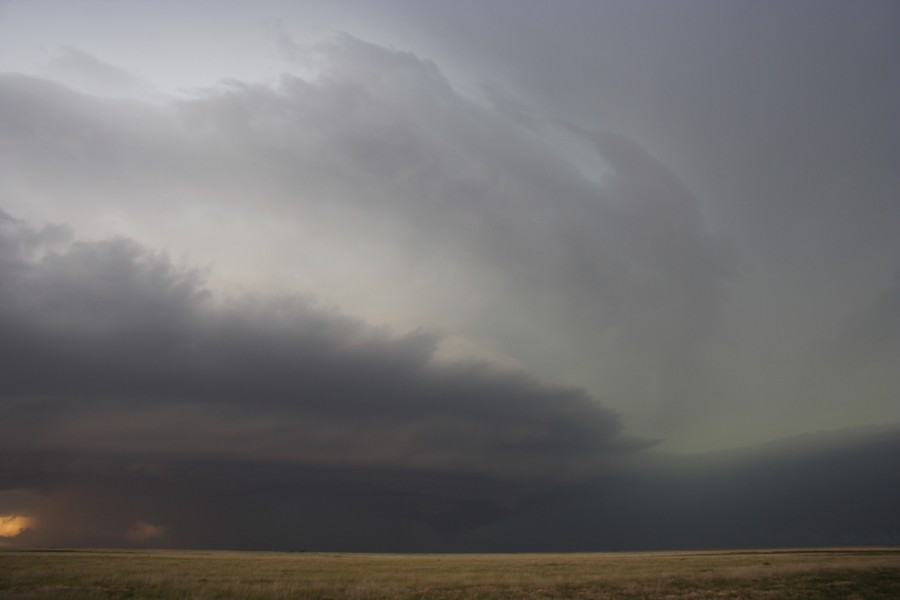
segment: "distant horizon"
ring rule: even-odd
[[[617,550],[591,551],[571,550],[556,552],[515,551],[511,552],[494,551],[488,552],[383,552],[316,550],[242,550],[238,548],[147,548],[123,546],[114,548],[86,547],[76,548],[49,546],[20,547],[0,546],[0,552],[76,552],[143,553],[176,553],[269,554],[337,554],[432,555],[500,555],[504,554],[521,555],[586,554],[787,554],[797,553],[808,554],[831,554],[849,552],[863,552],[883,550],[895,552],[900,546],[895,545],[886,546],[823,546],[756,548],[728,548],[653,550]]]
[[[114,598],[125,592],[138,597],[179,597],[272,598],[302,596],[373,598],[452,598],[488,595],[495,598],[548,597],[684,598],[714,596],[762,599],[776,591],[789,590],[793,596],[815,598],[850,593],[869,598],[894,598],[900,586],[894,574],[900,563],[900,548],[875,550],[835,549],[826,552],[792,551],[565,554],[395,555],[377,554],[210,552],[163,551],[1,552],[0,598],[55,598],[61,588],[72,598]]]

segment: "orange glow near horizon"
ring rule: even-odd
[[[139,520],[130,527],[126,533],[126,537],[130,540],[136,542],[146,542],[159,537],[165,534],[166,530],[165,526],[158,525]]]
[[[35,525],[35,519],[21,515],[0,515],[0,537],[16,537],[23,531]]]

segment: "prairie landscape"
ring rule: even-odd
[[[526,554],[392,554],[284,553],[210,551],[48,550],[9,550],[0,552],[0,599],[234,598],[261,599],[292,598],[343,598],[366,599],[397,598],[586,598],[633,599],[741,598],[890,599],[900,597],[900,549],[894,547],[775,550]]]

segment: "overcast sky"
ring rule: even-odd
[[[557,550],[900,542],[900,486],[895,466],[900,454],[900,2],[756,1],[138,2],[0,1],[0,544],[125,545],[335,549]]]

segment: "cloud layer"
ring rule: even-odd
[[[897,542],[896,480],[900,334],[898,315],[898,84],[897,7],[889,3],[603,3],[410,3],[386,0],[354,7],[274,2],[281,20],[248,5],[199,5],[171,19],[170,9],[63,3],[39,16],[28,3],[0,5],[0,69],[0,128],[0,516],[33,519],[12,541],[19,544],[365,549],[593,549]],[[664,450],[720,450],[796,434],[841,429],[743,452],[673,457]],[[318,22],[354,32],[309,35]],[[42,45],[30,67],[21,54]]]
[[[3,312],[4,400],[19,422],[5,421],[4,444],[24,450],[51,447],[110,448],[178,453],[197,448],[211,456],[230,455],[352,465],[365,464],[515,473],[565,474],[565,463],[620,446],[618,418],[578,389],[543,385],[522,373],[498,371],[480,363],[438,364],[433,359],[435,337],[424,332],[397,336],[293,297],[212,299],[199,272],[173,265],[167,258],[123,239],[100,242],[73,242],[56,251],[41,244],[65,233],[58,228],[31,229],[3,214]],[[42,433],[21,429],[24,422],[38,423]]]
[[[580,389],[547,385],[519,371],[502,371],[481,362],[443,362],[434,360],[436,336],[419,332],[398,336],[294,297],[216,297],[203,287],[202,272],[175,265],[166,257],[124,239],[93,242],[68,241],[67,230],[57,227],[33,228],[2,214],[0,245],[3,250],[0,322],[3,328],[0,439],[8,470],[83,472],[82,460],[120,476],[132,466],[159,461],[173,468],[206,461],[267,465],[313,473],[351,472],[347,486],[365,489],[392,481],[397,493],[417,494],[419,479],[432,480],[440,488],[450,481],[470,479],[511,488],[508,503],[518,504],[524,491],[542,492],[602,470],[613,459],[642,445],[623,437],[619,418]],[[464,503],[482,494],[476,484],[470,494],[461,484],[454,493]],[[459,518],[437,509],[434,520]],[[390,472],[391,476],[375,477],[367,472]]]
[[[154,244],[190,251],[196,261],[216,261],[216,274],[257,287],[276,285],[306,292],[365,318],[412,330],[424,323],[480,349],[481,356],[500,356],[549,378],[588,388],[638,418],[644,431],[663,433],[674,415],[696,415],[703,405],[700,362],[721,314],[722,286],[729,270],[727,245],[707,232],[692,195],[679,178],[627,138],[531,117],[524,126],[520,115],[460,95],[432,62],[343,35],[303,48],[283,34],[282,44],[311,64],[316,74],[306,79],[288,74],[272,85],[231,82],[161,108],[83,96],[40,80],[6,76],[1,101],[11,117],[6,155],[18,175],[4,184],[16,207],[35,219],[51,213],[93,235],[127,231]]]

